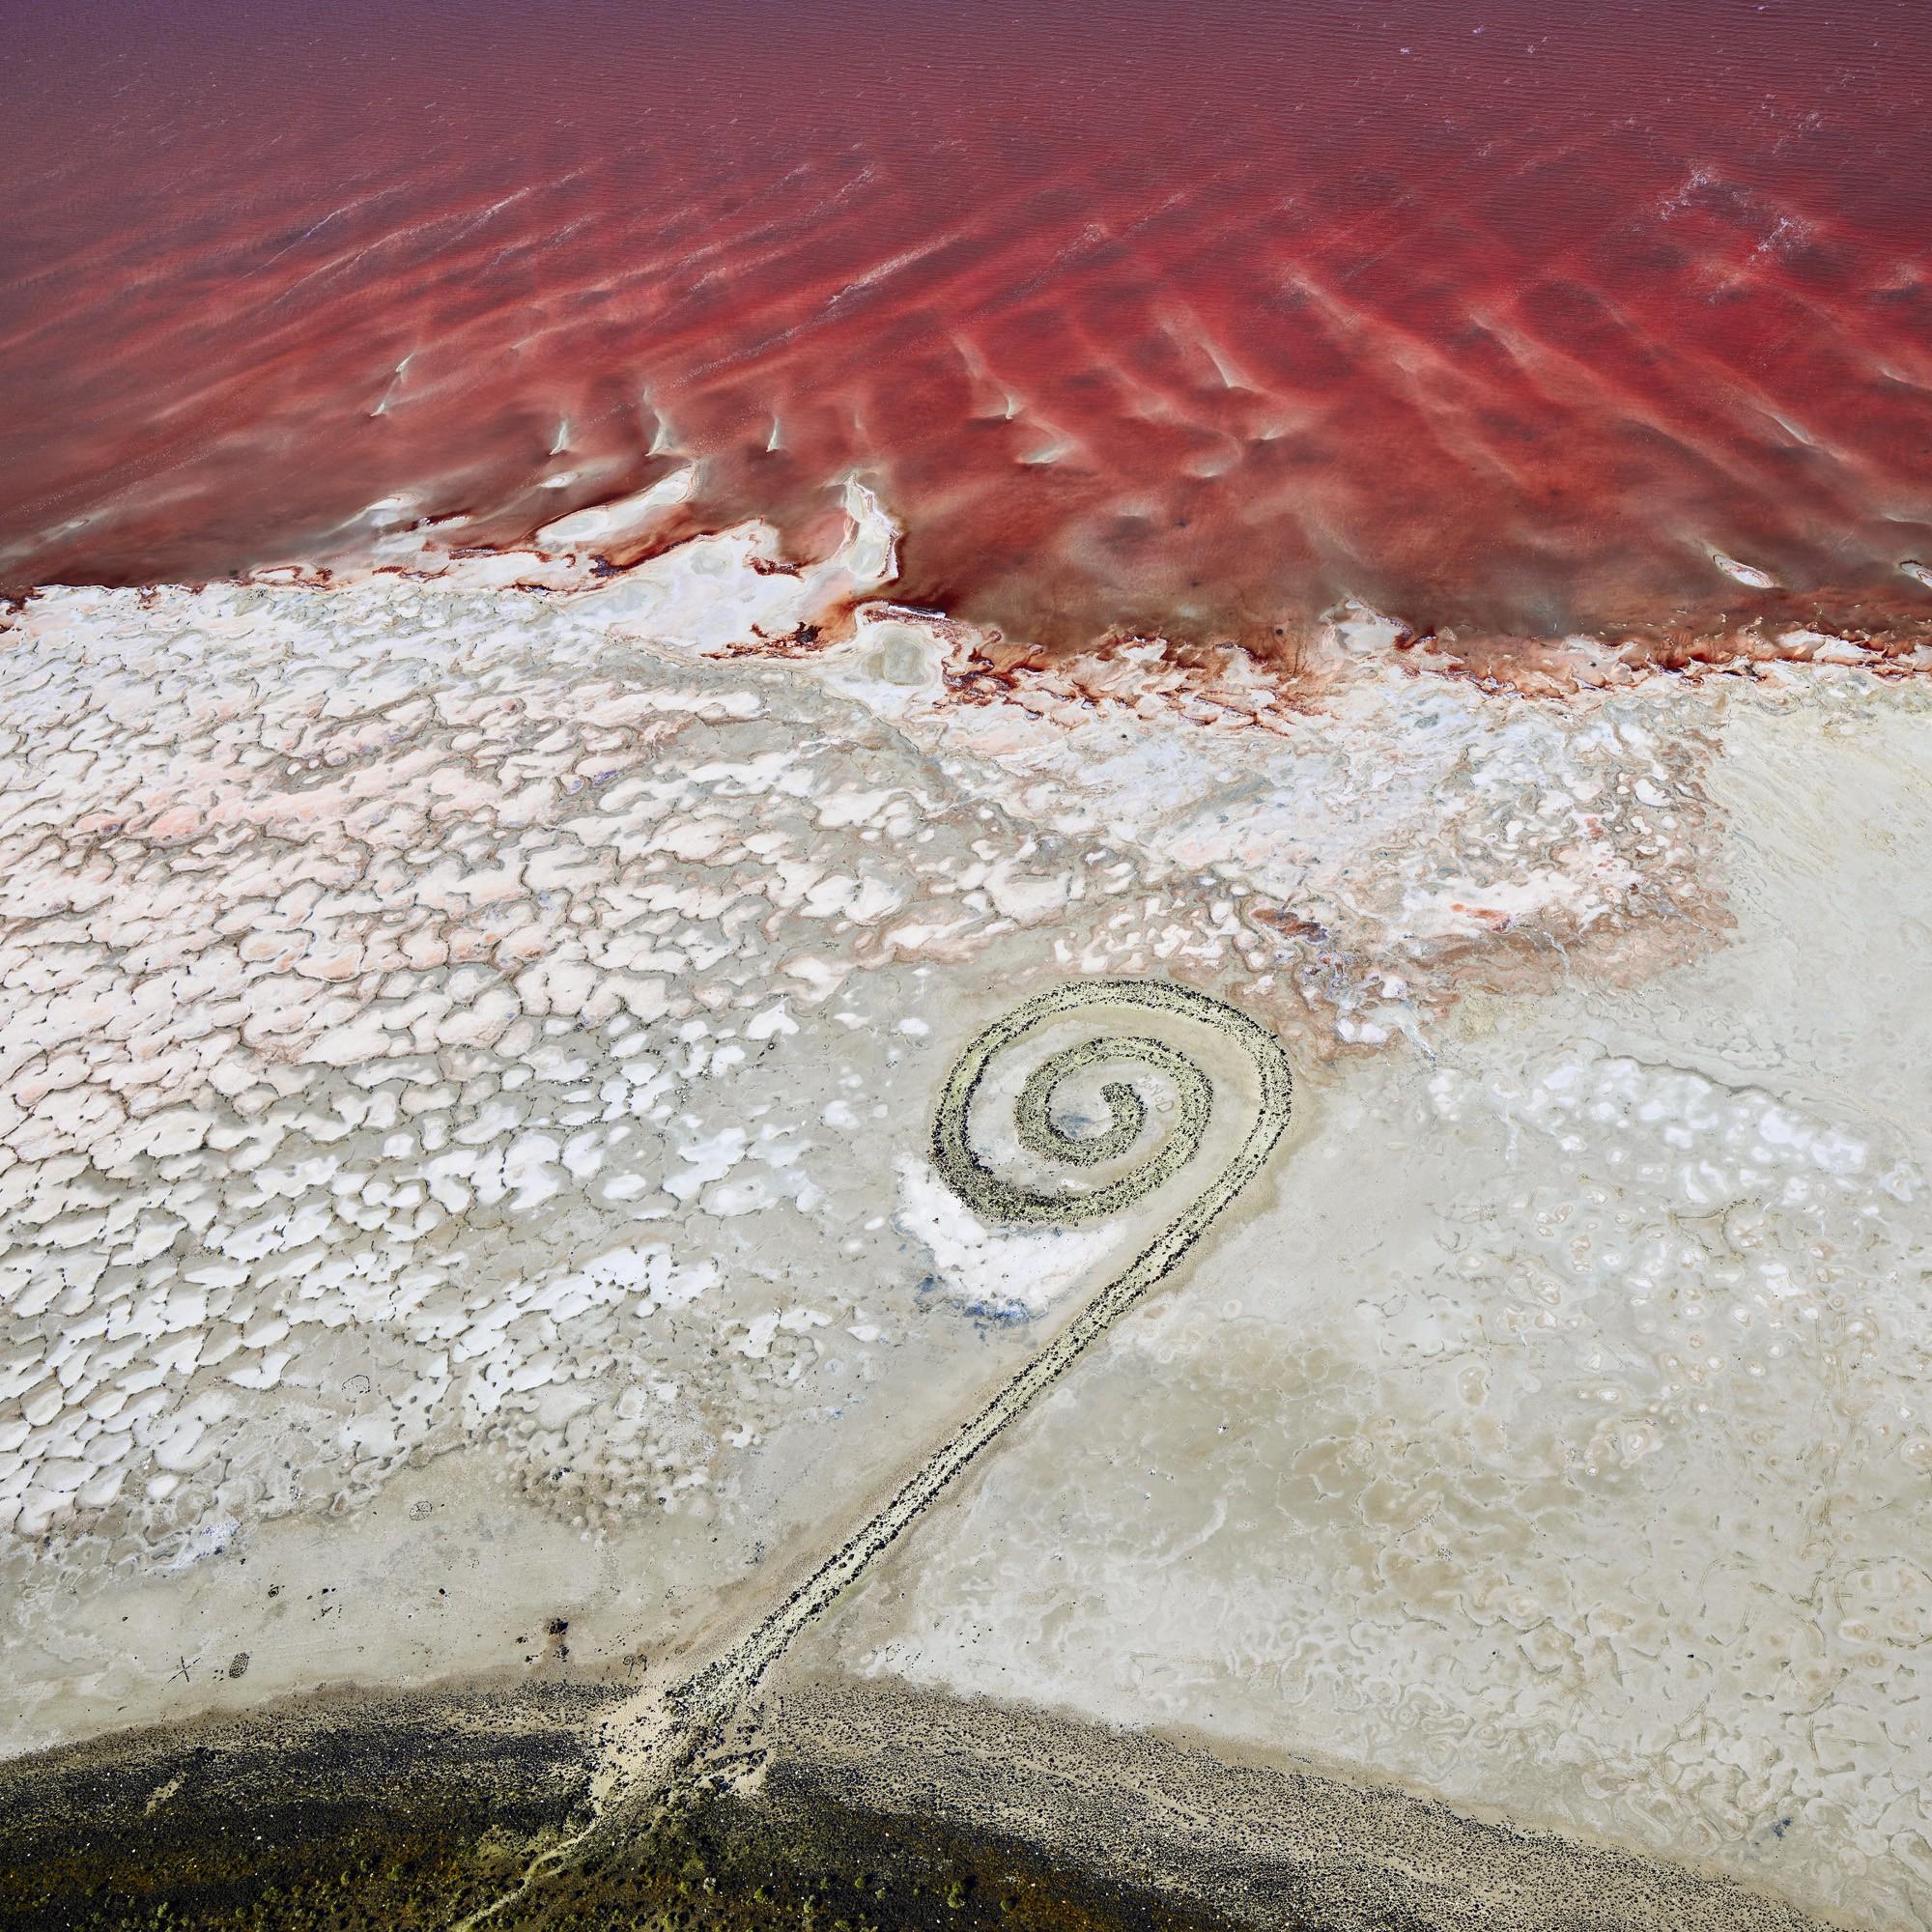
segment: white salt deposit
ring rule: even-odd
[[[1234,651],[1189,668],[1151,642],[1047,668],[1005,668],[970,626],[854,598],[891,582],[895,532],[858,485],[838,554],[793,569],[753,526],[600,580],[587,553],[676,508],[669,494],[557,523],[552,555],[448,560],[386,511],[389,573],[355,582],[43,592],[9,620],[0,725],[0,1561],[15,1748],[350,1676],[524,1669],[517,1634],[565,1605],[582,1668],[676,1641],[772,1555],[810,1548],[860,1486],[916,1455],[1108,1269],[1119,1234],[991,1230],[959,1209],[923,1161],[936,1086],[962,1040],[1027,992],[1076,975],[1168,975],[1211,987],[1290,1041],[1302,1081],[1296,1143],[1244,1225],[1137,1315],[916,1534],[912,1570],[864,1593],[829,1650],[849,1663],[1374,1769],[1453,1799],[1716,1862],[1871,1922],[1932,1926],[1932,1744],[1920,1709],[1932,1505],[1921,958],[1926,697],[1846,656],[1698,685],[1650,675],[1547,701],[1452,677],[1363,612],[1346,614],[1293,687]],[[248,1650],[245,1687],[212,1665]]]

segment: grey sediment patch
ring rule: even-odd
[[[458,1694],[343,1691],[289,1701],[257,1712],[151,1728],[34,1754],[0,1767],[0,1923],[14,1932],[87,1932],[150,1927],[441,1927],[513,1886],[536,1855],[580,1825],[588,1791],[594,1726],[617,1693],[604,1688],[555,1684]]]
[[[121,1735],[38,1755],[0,1770],[0,1923],[13,1932],[444,1932],[492,1889],[499,1893],[536,1848],[563,1837],[583,1796],[598,1692],[555,1688],[548,1694],[315,1698],[244,1718]],[[901,1932],[938,1925],[959,1932],[994,1925],[1011,1932],[1225,1932],[1228,1920],[1180,1909],[1155,1888],[1047,1863],[1027,1846],[858,1805],[806,1781],[767,1793],[700,1793],[656,1813],[645,1832],[520,1888],[498,1917],[512,1932]]]
[[[1236,1763],[1142,1732],[1114,1730],[1027,1709],[928,1693],[895,1684],[784,1681],[762,1732],[769,1758],[760,1797],[782,1814],[824,1804],[1028,1854],[1042,1869],[1077,1875],[1078,1885],[1155,1901],[1151,1923],[1265,1926],[1283,1932],[1453,1932],[1478,1924],[1494,1932],[1820,1932],[1845,1921],[1817,1918],[1729,1878],[1607,1845],[1470,1817],[1437,1801],[1304,1767],[1291,1770]]]
[[[585,1857],[545,1863],[537,1855],[570,1840],[584,1816],[594,1731],[612,1693],[564,1685],[458,1695],[339,1693],[203,1723],[135,1733],[42,1753],[0,1769],[0,1923],[13,1932],[123,1932],[228,1927],[257,1932],[445,1932],[494,1892],[508,1932],[779,1932],[779,1928],[1050,1932],[1821,1932],[1830,1924],[1737,1884],[1622,1851],[1474,1820],[1430,1801],[1322,1775],[1234,1765],[1160,1739],[881,1685],[786,1679],[760,1718],[761,1776],[747,1785],[696,1786]]]

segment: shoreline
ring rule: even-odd
[[[164,1921],[290,1932],[445,1926],[466,1913],[506,1932],[547,1932],[588,1923],[733,1932],[808,1923],[897,1928],[1003,1926],[1009,1932],[1227,1932],[1251,1925],[1276,1932],[1456,1932],[1475,1910],[1501,1932],[1822,1932],[1832,1924],[1731,1880],[1583,1841],[1476,1820],[1437,1802],[1323,1773],[1252,1769],[1146,1734],[1080,1725],[1042,1714],[793,1676],[734,1742],[751,1774],[608,1838],[518,1893],[520,1875],[575,1831],[609,1694],[587,1689],[396,1696],[355,1690],[292,1701],[250,1716],[100,1740],[0,1767],[0,1918],[25,1932],[112,1932]]]

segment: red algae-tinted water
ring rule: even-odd
[[[0,242],[0,582],[196,580],[274,562],[351,556],[380,524],[464,514],[466,541],[501,542],[696,461],[695,525],[768,516],[801,552],[825,546],[847,474],[867,479],[908,531],[898,593],[1052,645],[1128,629],[1267,639],[1350,593],[1411,624],[1527,637],[1615,627],[1666,635],[1762,617],[1895,628],[1932,614],[1932,593],[1900,565],[1932,557],[1932,74],[1916,0],[1385,0],[843,4],[370,4],[39,7],[7,0],[13,70]]]

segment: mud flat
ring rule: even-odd
[[[579,1687],[521,1687],[507,1693],[444,1696],[346,1693],[240,1716],[143,1730],[14,1761],[0,1776],[0,1923],[19,1928],[172,1926],[442,1926],[505,1890],[531,1854],[556,1835],[586,1786],[585,1732],[609,1695]]]
[[[702,1792],[529,1889],[482,1921],[519,1932],[595,1926],[730,1931],[781,1926],[1123,1928],[1276,1928],[1276,1932],[1447,1932],[1470,1922],[1539,1932],[1806,1932],[1830,1924],[1723,1880],[1614,1850],[1478,1821],[1399,1791],[1227,1763],[1155,1740],[1016,1711],[863,1686],[792,1684],[759,1715],[752,1779]],[[525,1866],[582,1824],[595,1730],[610,1697],[583,1688],[404,1698],[355,1694],[85,1746],[14,1764],[0,1777],[0,1921],[25,1932],[131,1932],[136,1925],[251,1926],[273,1932],[446,1926],[514,1891]]]

